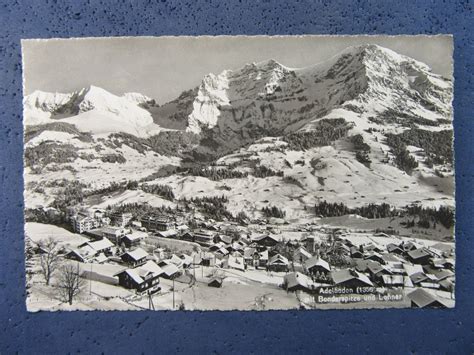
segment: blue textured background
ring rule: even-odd
[[[473,21],[473,5],[466,1],[200,1],[120,1],[28,0],[22,1],[0,0],[0,242],[0,353],[101,353],[307,353],[339,351],[357,353],[373,352],[380,353],[470,353],[474,351],[473,277],[471,264],[473,260],[473,184],[474,168],[471,164],[473,130],[473,38],[471,34]],[[455,133],[457,196],[457,309],[443,311],[411,310],[331,311],[241,313],[237,312],[123,312],[26,313],[24,302],[24,277],[22,207],[22,180],[21,65],[20,38],[98,36],[234,34],[363,34],[420,34],[453,33],[455,45]]]

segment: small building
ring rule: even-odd
[[[113,243],[117,245],[120,243],[122,237],[126,234],[126,230],[122,228],[108,226],[110,227],[106,227],[102,228],[102,233],[103,237],[108,239],[109,240]]]
[[[331,268],[328,262],[324,260],[317,256],[315,256],[305,261],[307,262],[304,263],[304,267],[310,275],[311,274],[315,275],[318,274],[326,274],[330,273],[331,269]]]
[[[214,242],[217,243],[221,242],[227,245],[231,245],[233,241],[233,238],[230,236],[221,234],[217,234],[214,238]]]
[[[363,258],[364,255],[363,254],[356,246],[350,248],[350,253],[351,257],[355,259],[356,258]]]
[[[178,237],[178,233],[177,230],[171,229],[167,229],[169,230],[162,231],[158,231],[154,234],[158,237],[167,238],[176,238]]]
[[[312,258],[312,254],[307,251],[304,247],[300,247],[296,249],[293,254],[293,260],[302,264],[308,260],[308,259]]]
[[[134,267],[145,263],[147,258],[148,254],[147,252],[140,248],[137,248],[132,251],[128,251],[121,255],[121,260],[125,263],[129,265]]]
[[[228,268],[235,269],[241,271],[245,271],[245,265],[244,258],[242,257],[237,257],[232,255],[228,255],[223,261],[223,266],[224,268]]]
[[[301,291],[310,292],[315,289],[315,285],[313,281],[307,276],[303,274],[298,272],[293,272],[295,273],[290,273],[284,276],[283,288],[290,292]]]
[[[332,280],[333,278],[334,285],[344,287],[351,288],[354,290],[358,287],[364,287],[373,286],[373,284],[367,276],[367,275],[358,272],[352,269],[342,269],[344,270],[334,271],[331,274]]]
[[[280,254],[276,254],[269,259],[267,265],[267,270],[277,272],[288,272],[289,268],[289,260]]]
[[[159,283],[159,277],[163,274],[163,270],[155,263],[152,261],[148,261],[148,262],[138,267],[131,269],[126,269],[113,276],[118,276],[119,280],[119,285],[128,289],[134,289],[138,292],[142,292],[147,291],[151,293],[156,292],[160,290]]]
[[[253,238],[252,242],[254,242],[261,246],[268,247],[274,247],[278,242],[278,240],[272,236],[268,235],[262,235],[254,238]]]
[[[181,274],[179,268],[174,264],[170,262],[166,261],[163,261],[158,265],[162,268],[163,272],[162,277],[166,278],[167,279],[173,279],[177,277]]]
[[[134,232],[130,234],[127,234],[121,238],[121,242],[125,247],[130,248],[137,247],[140,243],[147,235],[145,232]]]
[[[208,286],[210,287],[214,287],[218,288],[222,287],[223,281],[221,278],[216,277],[209,279]]]
[[[401,255],[404,253],[404,250],[399,246],[395,244],[391,243],[390,243],[386,245],[387,252],[390,253]]]
[[[418,289],[406,296],[411,300],[411,307],[418,308],[446,308],[448,307],[445,301],[437,298],[433,295],[427,291],[422,289]]]
[[[407,256],[408,260],[414,264],[425,265],[429,264],[431,257],[431,255],[423,248],[418,249],[412,250],[407,253]]]

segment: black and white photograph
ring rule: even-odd
[[[303,36],[236,36],[114,37],[22,40],[23,73],[24,189],[26,304],[28,311],[160,310],[193,311],[214,310],[229,311],[421,308],[453,308],[455,304],[455,197],[453,135],[453,36]]]

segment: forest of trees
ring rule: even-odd
[[[454,210],[447,206],[441,206],[437,208],[424,207],[417,205],[406,206],[407,213],[412,216],[418,216],[418,226],[426,228],[436,227],[436,223],[440,223],[446,228],[448,229],[453,227],[455,222]]]
[[[142,184],[140,187],[142,191],[160,196],[172,202],[175,198],[175,196],[171,187],[167,185],[153,184],[155,185]]]
[[[453,163],[453,130],[431,131],[413,128],[405,131],[399,135],[388,134],[387,139],[391,136],[396,136],[398,140],[407,145],[412,145],[423,149],[426,155],[432,159],[436,164]]]
[[[361,134],[358,134],[351,137],[351,141],[354,145],[354,149],[356,150],[356,159],[363,164],[369,167],[371,163],[371,159],[369,157],[370,150],[370,146],[364,142],[364,140]]]
[[[283,137],[283,140],[288,143],[288,149],[297,151],[309,149],[314,147],[330,145],[334,141],[347,136],[347,133],[351,127],[343,118],[337,119],[324,119],[318,122],[313,131],[297,132],[289,134]]]
[[[275,206],[271,206],[267,207],[263,207],[262,209],[262,213],[268,218],[272,217],[277,218],[283,218],[286,216],[286,212],[283,210]]]
[[[390,217],[396,215],[397,211],[388,204],[387,203],[377,204],[372,203],[364,206],[353,208],[348,208],[345,204],[341,203],[332,203],[325,201],[323,201],[315,205],[315,211],[316,215],[320,215],[324,217],[330,217],[341,216],[351,214],[356,214],[366,218],[374,219],[375,218],[381,218]]]
[[[418,163],[415,158],[411,156],[407,149],[403,139],[399,135],[391,134],[386,134],[387,141],[387,145],[391,146],[391,151],[395,157],[395,163],[399,169],[403,170],[409,174],[411,174],[412,170],[418,167]]]
[[[259,165],[254,167],[252,175],[253,175],[258,178],[263,178],[272,176],[276,176],[283,177],[283,172],[281,171],[276,171],[263,165]]]
[[[72,162],[79,157],[75,146],[68,144],[60,144],[53,142],[48,141],[44,141],[39,144],[35,146],[26,148],[24,154],[25,167],[30,167],[37,165],[44,166],[51,163],[63,164]]]
[[[405,214],[418,218],[417,226],[424,228],[436,227],[436,223],[440,223],[446,228],[450,228],[454,226],[454,210],[447,206],[441,206],[438,208],[423,207],[418,205],[411,205],[401,209],[397,209],[386,203],[378,204],[370,204],[360,207],[350,208],[342,203],[332,203],[323,201],[315,206],[315,214],[325,217],[330,217],[341,216],[351,214],[356,214],[363,217],[371,219],[390,217]],[[412,221],[407,226],[414,226],[416,222]]]
[[[212,167],[210,168],[204,167],[198,166],[200,167],[196,167],[190,168],[185,170],[187,175],[204,177],[214,181],[218,181],[223,179],[240,178],[248,177],[248,173],[235,170],[227,168],[216,168]]]
[[[235,220],[235,219],[231,212],[228,211],[225,204],[228,202],[228,198],[223,195],[221,196],[213,196],[209,197],[207,196],[188,199],[184,198],[179,201],[183,203],[188,210],[193,205],[198,208],[204,214],[210,218],[218,221],[227,220]]]

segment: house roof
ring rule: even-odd
[[[132,251],[128,251],[123,255],[129,255],[133,260],[137,261],[142,259],[148,256],[148,253],[142,249],[141,248],[137,248]]]
[[[173,275],[179,272],[179,268],[176,265],[172,264],[167,264],[161,267],[163,271],[168,277]]]
[[[417,259],[425,257],[430,255],[425,249],[421,248],[420,249],[416,249],[408,252],[409,257],[410,257],[413,259]]]
[[[81,245],[81,249],[85,249],[84,250],[88,247],[97,252],[102,250],[107,249],[113,246],[113,243],[108,240],[109,239],[104,238],[103,239],[92,242],[87,242]]]
[[[177,235],[177,231],[175,230],[171,230],[172,229],[164,231],[159,231],[156,233],[164,237],[170,237],[175,236]]]
[[[276,254],[269,259],[268,264],[272,265],[273,264],[277,264],[288,265],[289,263],[288,259],[280,254]]]
[[[304,256],[309,259],[310,258],[312,257],[312,254],[307,251],[304,247],[299,247],[295,252],[295,254],[300,254]]]
[[[270,235],[264,234],[265,235],[260,235],[252,238],[252,242],[253,241],[257,242],[265,239],[271,239],[276,242],[278,242],[278,240],[274,237]]]
[[[328,271],[332,270],[328,262],[324,260],[317,256],[315,256],[306,260],[304,263],[305,268],[309,270],[310,269],[316,266],[322,267],[324,269]]]
[[[357,279],[368,285],[373,286],[372,282],[370,280],[366,275],[350,269],[342,269],[344,270],[334,271],[331,273],[333,280],[336,285],[345,282],[349,281],[353,279]]]
[[[423,273],[423,267],[420,265],[412,265],[405,263],[404,262],[403,266],[408,276],[410,276],[416,273]]]
[[[408,298],[419,307],[422,308],[430,305],[435,302],[439,302],[443,306],[447,307],[444,301],[436,298],[436,297],[424,289],[418,288],[418,289],[411,293],[407,295]]]
[[[441,270],[434,272],[434,275],[438,281],[444,280],[445,279],[454,275],[454,273],[450,270],[443,269],[445,270]]]
[[[245,266],[244,261],[242,257],[237,257],[230,255],[229,255],[226,261],[228,267],[229,267],[241,270],[245,270]]]
[[[127,269],[120,272],[114,275],[115,276],[124,273],[128,274],[136,283],[140,284],[144,282],[146,277],[151,274],[153,277],[161,275],[163,273],[163,269],[158,266],[157,264],[150,260],[145,264],[133,269]]]
[[[130,234],[125,235],[123,238],[127,238],[128,240],[133,241],[141,239],[145,237],[147,237],[147,233],[138,231],[136,231]]]
[[[452,245],[445,243],[440,242],[431,246],[431,248],[436,249],[448,254],[452,253],[452,252],[454,248]]]
[[[315,285],[313,281],[307,276],[299,272],[293,272],[295,273],[291,273],[284,276],[284,280],[288,288],[293,288],[297,286],[301,286],[307,289],[312,289]]]

